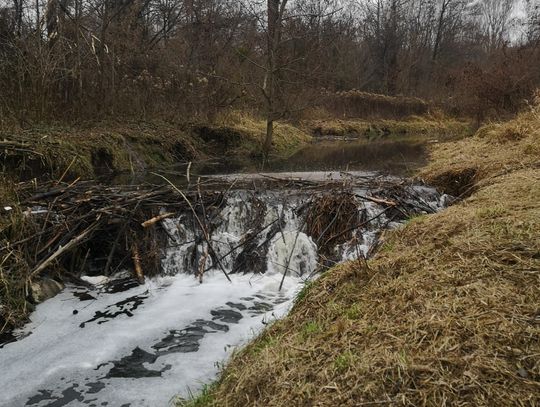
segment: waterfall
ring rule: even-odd
[[[172,219],[166,219],[163,223],[169,237],[162,264],[164,273],[168,275],[187,273],[196,274],[199,268],[201,257],[205,256],[205,270],[210,271],[220,270],[222,266],[227,273],[268,273],[281,274],[285,273],[299,277],[312,276],[317,269],[319,256],[317,242],[306,234],[305,213],[310,209],[309,204],[317,198],[316,194],[290,190],[281,190],[258,192],[241,190],[230,192],[223,207],[218,210],[211,207],[212,215],[206,214],[206,225],[213,250],[208,256],[209,249],[200,227],[190,212]],[[333,246],[334,261],[352,260],[367,256],[381,230],[399,225],[386,212],[384,205],[364,200],[358,200],[358,217],[365,220],[361,227],[354,229],[349,241]],[[434,189],[419,185],[409,187],[412,196],[404,202],[419,207],[418,213],[434,212],[444,206],[445,196],[440,196]],[[354,193],[361,196],[366,194],[366,190],[358,189]]]

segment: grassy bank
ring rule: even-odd
[[[442,116],[412,116],[403,120],[372,120],[350,119],[337,119],[323,115],[323,119],[307,120],[302,124],[306,131],[316,137],[340,137],[355,138],[366,141],[397,140],[423,141],[430,140],[447,140],[465,137],[473,133],[470,123],[455,119]]]
[[[231,158],[252,159],[260,155],[266,127],[265,121],[246,115],[231,115],[214,125],[188,124],[179,124],[163,122],[115,122],[93,123],[76,126],[34,126],[27,129],[0,130],[0,143],[4,173],[16,179],[20,178],[29,179],[35,177],[56,179],[66,174],[88,178],[115,172],[135,172],[147,169],[168,168],[175,164],[215,157],[222,157],[225,153]],[[310,141],[311,137],[298,128],[284,123],[276,123],[275,135],[272,155],[276,157],[285,157],[293,153],[303,145]]]
[[[89,178],[113,173],[138,172],[148,169],[169,168],[175,164],[226,156],[237,161],[254,161],[260,157],[266,129],[265,120],[240,112],[230,112],[218,118],[211,124],[181,124],[165,122],[105,122],[81,124],[77,126],[34,126],[23,129],[0,129],[0,155],[4,174],[13,179],[30,179],[36,177],[46,179],[57,179],[63,176]],[[312,140],[312,136],[355,137],[363,141],[400,140],[406,142],[434,140],[462,137],[470,132],[469,124],[446,118],[424,117],[413,117],[403,121],[379,120],[372,121],[323,119],[305,121],[297,125],[281,122],[276,123],[271,158],[279,160],[291,156]]]
[[[27,129],[2,130],[0,136],[5,147],[2,159],[6,172],[15,178],[31,178],[35,176],[54,179],[59,177],[67,171],[73,176],[88,178],[110,172],[135,171],[150,167],[158,167],[178,161],[185,161],[196,157],[200,154],[198,140],[191,138],[184,129],[165,123],[93,123],[88,125],[75,126],[34,126]]]
[[[438,214],[413,219],[404,227],[388,235],[379,256],[367,263],[348,263],[333,269],[305,289],[288,317],[274,324],[232,359],[218,381],[188,406],[250,406],[467,405],[540,405],[540,327],[539,323],[540,283],[540,111],[538,107],[508,123],[483,127],[471,138],[432,146],[432,162],[418,175],[445,190],[460,194],[466,199]]]
[[[216,120],[216,124],[212,127],[218,130],[218,134],[231,133],[235,135],[234,139],[237,140],[232,151],[236,155],[241,156],[256,157],[260,156],[263,148],[263,143],[266,132],[266,123],[264,120],[255,118],[251,115],[241,112],[229,112]],[[274,135],[271,157],[276,158],[286,158],[311,141],[312,137],[302,128],[285,122],[275,122]]]

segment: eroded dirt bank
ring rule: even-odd
[[[440,213],[413,219],[402,229],[388,234],[380,255],[367,263],[353,262],[334,268],[302,293],[288,318],[274,324],[230,362],[219,381],[205,390],[197,399],[186,404],[192,406],[383,405],[536,405],[540,403],[540,327],[539,323],[540,283],[540,110],[539,106],[506,124],[485,126],[472,138],[433,146],[431,163],[419,172],[420,177],[446,191],[462,196],[465,200]]]

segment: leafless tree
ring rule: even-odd
[[[491,109],[513,110],[540,82],[537,65],[540,25],[538,0],[528,0],[522,21],[524,36],[516,40],[513,0],[259,0],[253,1],[213,0],[0,0],[0,114],[27,120],[64,120],[112,116],[159,117],[211,121],[223,108],[248,109],[265,117],[267,127],[262,154],[267,156],[271,148],[275,121],[292,119],[307,107],[315,105],[329,93],[359,90],[386,94],[418,96],[439,102],[454,112],[468,112],[475,103],[487,112]],[[506,99],[502,104],[492,102],[498,98]]]

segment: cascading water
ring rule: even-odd
[[[313,277],[318,267],[317,243],[306,231],[305,214],[315,193],[290,189],[257,193],[244,190],[230,191],[221,208],[206,208],[205,218],[211,248],[190,212],[162,221],[169,240],[163,259],[163,276],[148,281],[143,285],[128,285],[126,290],[117,290],[118,284],[107,284],[88,287],[69,286],[59,295],[39,305],[25,328],[18,332],[19,340],[1,347],[0,406],[166,406],[175,394],[186,396],[214,378],[219,367],[235,347],[247,341],[268,323],[286,314],[303,282]],[[367,254],[381,228],[394,225],[383,206],[364,200],[357,208],[359,217],[366,220],[361,229],[354,230],[349,240],[336,246],[333,253],[336,260],[354,259]],[[411,187],[417,200],[428,209],[436,211],[445,201],[431,188]],[[202,285],[194,276],[204,269]],[[232,282],[228,282],[223,270],[230,274]],[[107,278],[87,280],[104,282]],[[355,190],[360,195],[366,191]]]
[[[255,272],[268,275],[283,273],[287,270],[287,274],[298,277],[307,276],[313,273],[317,266],[317,246],[301,229],[299,215],[295,212],[309,199],[306,195],[275,192],[254,195],[243,191],[235,191],[230,194],[224,207],[213,219],[211,223],[207,225],[211,235],[211,243],[215,256],[211,253],[198,225],[194,221],[191,215],[187,214],[175,219],[168,219],[163,222],[169,236],[171,249],[167,251],[163,264],[164,272],[170,275],[178,273],[178,269],[195,273],[199,270],[201,258],[205,257],[204,269],[221,270],[222,266],[227,272],[238,273],[251,273]]]

